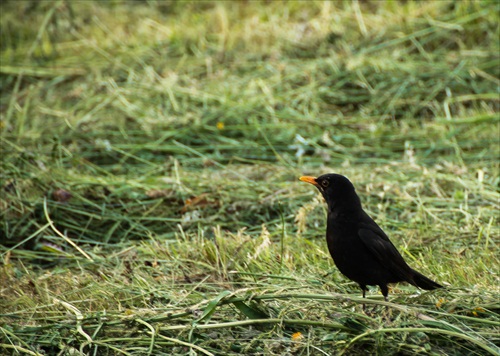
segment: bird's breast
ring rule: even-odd
[[[341,262],[346,259],[350,259],[362,250],[362,242],[358,235],[358,230],[355,224],[331,222],[329,221],[326,238],[329,251],[336,264]]]
[[[359,283],[364,283],[365,279],[366,269],[370,270],[376,266],[371,266],[373,259],[366,247],[363,243],[358,234],[358,227],[356,223],[352,223],[348,221],[338,222],[329,221],[327,228],[327,246],[335,264],[342,274]]]

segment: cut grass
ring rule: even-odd
[[[0,56],[1,198],[0,349],[7,354],[165,355],[178,354],[385,354],[481,355],[499,353],[499,162],[500,150],[498,4],[490,1],[378,2],[220,2],[5,2],[1,6]],[[374,289],[365,301],[356,285],[338,273],[324,245],[325,204],[316,192],[296,180],[301,174],[344,173],[354,182],[366,208],[389,234],[408,263],[448,288],[425,293],[405,284],[393,286],[388,303]],[[364,301],[374,312],[369,316],[360,309]]]

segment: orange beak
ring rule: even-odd
[[[312,184],[313,185],[318,186],[318,183],[316,182],[316,178],[311,176],[303,176],[299,178],[301,181]]]

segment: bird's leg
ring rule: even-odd
[[[363,300],[366,296],[365,297],[366,292],[366,286],[364,285],[360,285],[360,287],[362,290],[362,294]],[[366,307],[364,302],[362,305],[363,312],[366,314]]]
[[[380,285],[380,288],[382,293],[384,297],[384,301],[388,302],[388,293],[389,291],[387,285]],[[390,310],[388,306],[386,306],[386,310],[385,315],[388,321],[389,319],[390,321]]]
[[[385,302],[386,301],[388,301],[388,293],[389,291],[387,285],[382,284],[380,285],[379,286],[381,290],[382,295],[383,294]]]

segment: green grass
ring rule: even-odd
[[[499,94],[500,79],[499,6],[495,1],[365,2],[137,2],[5,1],[0,4],[0,125],[1,129],[0,210],[0,348],[2,354],[57,355],[334,355],[381,354],[482,355],[500,353],[499,248],[500,149]],[[302,174],[343,173],[353,181],[365,207],[390,236],[409,264],[448,288],[427,293],[405,284],[394,285],[387,303],[375,287],[364,301],[358,287],[337,272],[324,243],[326,204],[312,187],[297,181]],[[363,301],[372,312],[362,313]]]

